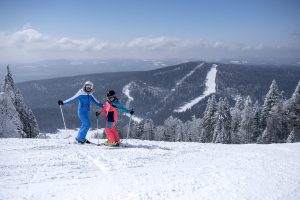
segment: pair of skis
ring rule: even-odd
[[[102,146],[112,147],[114,148],[123,147],[127,147],[127,144],[119,143],[121,144],[115,145],[111,145],[104,143],[99,143],[98,141],[98,144],[90,141],[83,143],[79,143],[75,141],[74,142],[75,144],[86,145]]]

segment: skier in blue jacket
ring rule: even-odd
[[[81,89],[72,97],[64,101],[59,100],[57,105],[64,105],[72,103],[76,100],[79,100],[78,109],[78,116],[82,124],[81,128],[80,129],[76,138],[75,138],[77,142],[82,144],[87,143],[91,143],[85,138],[90,127],[90,123],[89,116],[90,106],[91,102],[92,102],[102,109],[103,108],[103,104],[102,104],[94,97],[92,93],[93,89],[93,83],[89,81],[86,81],[84,85],[82,89]]]

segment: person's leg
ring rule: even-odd
[[[114,125],[113,125],[111,129],[112,132],[114,137],[114,141],[116,142],[120,142],[119,134],[118,133]]]
[[[105,131],[107,138],[108,142],[114,142],[114,134],[112,130],[112,122],[107,122],[106,125]]]
[[[82,125],[79,131],[77,136],[77,140],[81,141],[81,142],[85,141],[85,138],[90,127],[89,116],[89,112],[87,111],[79,111],[78,114],[79,117],[82,124]]]

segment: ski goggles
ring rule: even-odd
[[[90,85],[86,85],[85,88],[86,90],[90,90],[90,92],[93,88],[94,87]]]
[[[114,95],[113,96],[109,96],[107,97],[109,100],[113,100],[117,97]]]

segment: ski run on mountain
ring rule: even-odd
[[[215,64],[213,64],[212,67],[208,73],[207,72],[206,80],[205,84],[206,88],[203,94],[200,96],[194,99],[182,106],[174,110],[174,112],[184,112],[188,109],[189,109],[193,106],[200,102],[203,99],[211,94],[215,93],[216,91],[216,85],[215,81],[217,72],[217,65]],[[196,70],[195,68],[194,72]],[[189,73],[188,76],[190,75]]]

